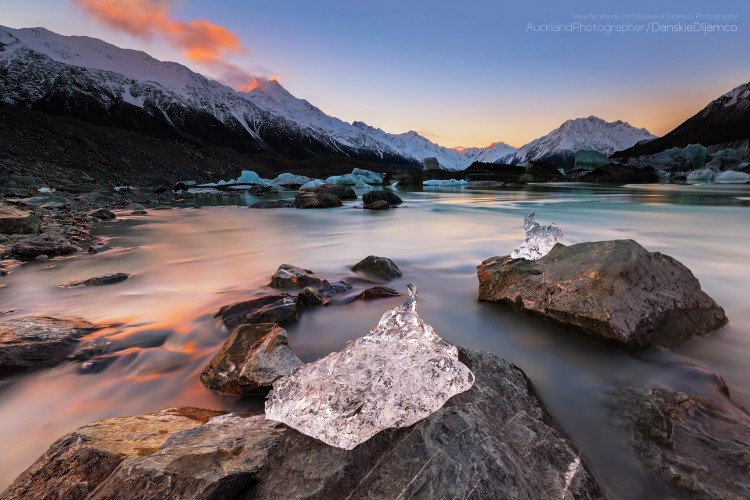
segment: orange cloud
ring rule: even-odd
[[[167,2],[152,0],[74,0],[89,13],[105,24],[113,28],[143,39],[150,40],[157,36],[165,38],[175,47],[181,50],[188,60],[198,62],[220,73],[219,77],[230,81],[231,85],[248,80],[249,75],[237,66],[226,61],[228,54],[247,52],[246,48],[235,34],[223,27],[206,20],[179,21],[172,18]]]

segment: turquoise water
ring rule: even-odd
[[[0,488],[4,487],[59,437],[93,420],[186,405],[222,409],[262,408],[262,400],[239,401],[214,395],[200,384],[197,376],[229,334],[212,316],[220,306],[272,291],[264,285],[281,262],[306,267],[333,280],[346,279],[363,288],[366,284],[348,268],[369,254],[391,257],[405,274],[388,285],[404,292],[408,281],[420,285],[420,315],[445,339],[468,347],[492,351],[523,368],[549,411],[579,447],[600,481],[615,498],[659,497],[666,493],[663,485],[643,469],[609,423],[603,409],[603,392],[620,385],[668,387],[718,399],[723,398],[709,372],[719,373],[729,386],[733,402],[750,408],[750,303],[749,233],[750,186],[690,186],[664,185],[612,188],[560,184],[487,191],[430,191],[401,193],[405,205],[387,212],[368,212],[355,208],[357,202],[329,210],[252,210],[240,205],[259,200],[249,195],[191,200],[183,208],[151,212],[143,218],[121,214],[120,220],[100,226],[97,233],[110,238],[111,252],[26,264],[1,280],[0,309],[16,311],[3,317],[32,314],[82,318],[112,325],[91,336],[168,336],[162,347],[133,348],[83,366],[78,361],[16,377],[0,388]],[[565,232],[564,244],[632,237],[648,249],[672,255],[692,270],[707,293],[726,309],[730,323],[708,338],[695,339],[673,351],[657,349],[634,355],[621,353],[532,319],[519,316],[498,305],[477,302],[476,265],[488,257],[507,254],[523,239],[523,216],[534,210],[540,223],[556,222]],[[305,362],[315,359],[370,331],[385,310],[403,301],[399,298],[310,309],[288,328],[291,346]],[[134,273],[129,281],[99,289],[61,289],[59,283],[110,272]]]

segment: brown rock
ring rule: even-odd
[[[295,321],[298,317],[297,299],[287,294],[260,297],[247,301],[224,306],[216,313],[215,317],[220,317],[225,325],[231,330],[242,324],[259,323],[274,323],[282,325]]]

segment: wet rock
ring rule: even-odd
[[[326,280],[310,270],[287,264],[281,264],[271,279],[269,287],[280,288],[299,288],[314,285],[320,285]]]
[[[105,244],[98,243],[96,244],[90,245],[87,250],[89,254],[96,254],[108,251],[112,249],[112,247]]]
[[[104,208],[100,208],[91,212],[90,211],[90,215],[100,220],[113,220],[117,217],[113,212]]]
[[[655,169],[651,166],[635,167],[633,166],[613,163],[606,165],[600,166],[588,173],[579,177],[582,182],[597,183],[627,184],[646,183],[655,183],[659,181],[659,177]]]
[[[80,345],[70,358],[77,361],[85,361],[95,357],[114,353],[133,348],[147,349],[163,346],[173,331],[170,330],[156,329],[154,330],[146,330],[113,336],[104,337],[100,337]]]
[[[477,375],[473,388],[450,399],[439,411],[413,426],[383,431],[351,451],[341,450],[264,419],[261,415],[230,414],[189,408],[165,410],[150,414],[106,420],[86,426],[60,439],[3,493],[7,499],[58,497],[79,498],[90,496],[125,500],[148,498],[359,498],[371,496],[382,498],[560,498],[592,499],[605,497],[579,453],[544,410],[521,369],[493,355],[459,348],[460,359]]]
[[[390,205],[387,201],[383,200],[379,200],[372,203],[367,204],[363,205],[363,208],[367,210],[386,210],[390,209]]]
[[[17,239],[11,250],[12,254],[24,259],[33,259],[41,255],[53,256],[68,255],[76,252],[80,249],[60,234],[53,231],[49,231],[41,234],[28,236]]]
[[[328,299],[338,294],[346,292],[352,289],[351,285],[343,280],[332,284],[325,280],[322,283],[305,287],[297,296],[297,301],[300,306],[308,306],[323,305],[328,303]]]
[[[329,208],[341,206],[343,205],[340,199],[335,195],[327,193],[321,193],[302,191],[297,194],[294,201],[294,207],[303,209],[322,208]]]
[[[38,216],[27,211],[5,205],[0,205],[0,234],[34,234],[39,231],[41,221]]]
[[[352,300],[362,300],[366,301],[384,298],[396,297],[401,295],[398,291],[386,286],[377,286],[366,289],[359,294]]]
[[[333,195],[342,200],[352,200],[357,199],[357,195],[351,186],[336,184],[323,184],[312,188],[309,192],[320,194],[326,194]]]
[[[277,208],[291,208],[295,206],[293,201],[289,200],[275,200],[273,201],[265,201],[257,202],[250,206],[250,208],[260,209]]]
[[[704,498],[741,499],[750,498],[750,415],[727,400],[715,401],[665,389],[626,388],[613,389],[608,395],[609,416],[614,425],[622,430],[644,465],[677,489],[679,498]]]
[[[147,211],[145,210],[135,210],[131,212],[130,215],[138,216],[143,215],[147,215]]]
[[[112,273],[81,280],[77,280],[64,283],[58,286],[65,288],[69,288],[91,286],[101,286],[119,283],[125,281],[130,278],[131,274],[121,273]]]
[[[369,205],[381,201],[387,202],[390,206],[394,206],[402,204],[403,200],[398,196],[394,193],[390,191],[379,190],[375,190],[363,194],[362,199],[364,204]]]
[[[483,262],[477,269],[479,281],[479,300],[502,303],[519,312],[539,317],[564,328],[584,334],[604,343],[631,350],[646,348],[654,345],[672,347],[694,335],[705,335],[727,322],[724,310],[702,291],[699,282],[687,268],[672,257],[656,252],[649,252],[632,240],[613,240],[565,246],[559,243],[544,257],[535,261],[502,257],[494,257]]]
[[[391,279],[402,276],[402,273],[395,263],[389,258],[370,255],[353,266],[352,270],[369,274],[385,279]]]
[[[286,331],[277,325],[270,323],[239,325],[201,374],[201,380],[207,388],[225,394],[242,397],[270,389],[274,381],[289,374],[302,363],[289,347]]]
[[[254,323],[274,323],[282,325],[296,321],[298,314],[297,302],[296,298],[286,294],[266,296],[225,306],[218,311],[215,316],[220,318],[228,329],[233,330],[241,324]]]
[[[71,319],[67,320],[45,317],[21,317],[0,322],[0,372],[15,372],[30,368],[48,367],[53,366],[65,360],[76,347],[77,339],[98,329],[96,325],[81,320]]]

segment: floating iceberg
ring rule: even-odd
[[[563,236],[562,230],[553,224],[546,226],[540,226],[535,220],[535,211],[525,217],[524,222],[524,228],[526,232],[526,238],[522,244],[511,253],[511,257],[515,259],[522,258],[528,260],[536,260],[546,255]]]
[[[443,340],[417,314],[416,305],[417,287],[412,284],[408,284],[410,299],[403,305],[387,311],[378,324],[368,335],[348,343],[343,350],[301,367],[291,374],[276,381],[266,401],[265,410],[266,418],[282,422],[305,434],[316,438],[330,445],[349,450],[387,428],[409,426],[427,417],[442,407],[449,398],[471,388],[475,377],[466,365],[459,361],[456,347]]]
[[[358,177],[363,178],[362,180],[368,184],[383,184],[385,175],[386,174],[357,168],[354,168],[351,174]]]
[[[353,187],[359,190],[370,191],[375,189],[363,179],[361,177]]]
[[[304,185],[311,181],[312,179],[306,176],[292,174],[290,173],[283,173],[278,175],[275,179],[271,180],[270,183],[275,186],[290,185]]]
[[[325,184],[326,182],[322,180],[318,179],[314,179],[302,185],[299,189],[302,190],[309,190],[313,189],[318,186]]]
[[[449,180],[440,180],[434,179],[436,180],[431,180],[423,181],[423,186],[450,187],[462,187],[469,183],[467,181],[462,179],[462,180],[451,179]]]
[[[356,185],[358,181],[358,177],[351,174],[345,174],[340,176],[331,176],[326,179],[326,183],[330,184],[334,184],[352,186]]]
[[[699,170],[695,170],[688,173],[687,177],[687,181],[711,181],[716,173],[710,169],[701,169]]]
[[[261,179],[259,175],[253,171],[243,170],[240,176],[236,180],[230,181],[226,184],[247,184],[268,185],[268,181]]]
[[[744,172],[740,172],[734,171],[729,170],[716,174],[713,180],[716,183],[735,183],[742,184],[750,182],[750,174]]]

